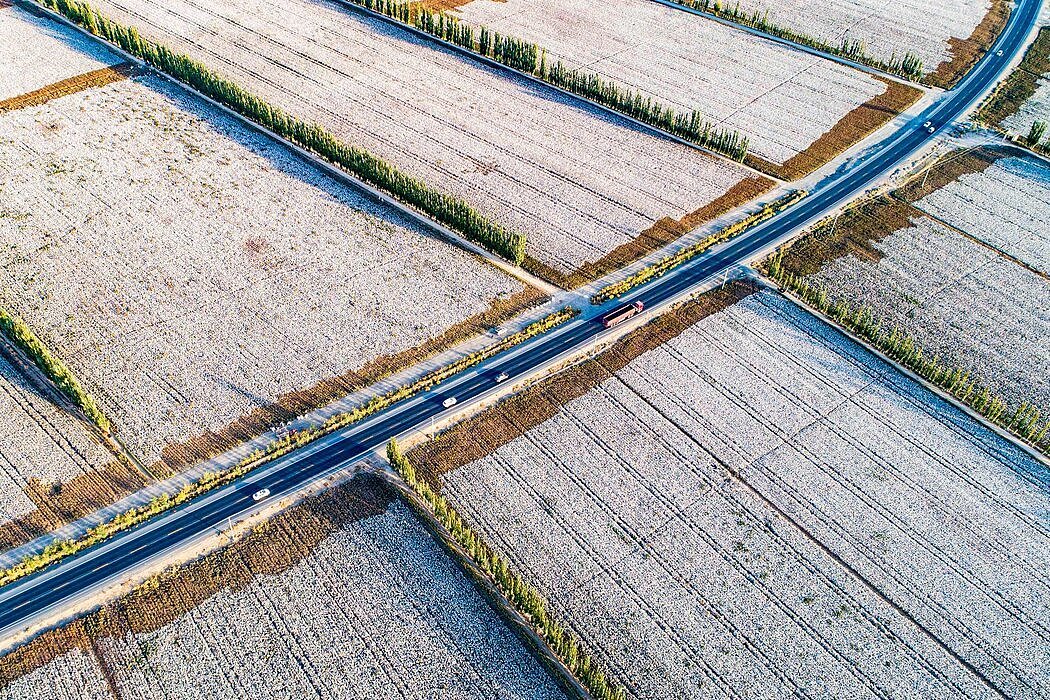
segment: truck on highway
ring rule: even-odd
[[[645,308],[643,302],[639,301],[623,305],[606,313],[598,318],[605,328],[609,328],[623,322],[642,312]]]

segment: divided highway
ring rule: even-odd
[[[273,465],[152,520],[36,574],[0,589],[0,636],[7,636],[45,615],[56,614],[79,597],[120,580],[144,562],[185,545],[260,505],[251,498],[258,489],[269,488],[272,499],[292,492],[318,478],[361,459],[393,438],[425,428],[434,418],[449,411],[441,405],[444,398],[455,396],[461,406],[494,391],[496,376],[504,372],[513,379],[527,375],[557,358],[585,349],[605,331],[593,319],[579,318],[443,382],[436,391],[407,399],[385,411],[276,461]],[[875,184],[947,126],[965,114],[1001,74],[1019,50],[1038,16],[1041,0],[1020,0],[1000,38],[967,77],[915,120],[815,186],[811,195],[789,210],[724,245],[713,254],[700,257],[639,289],[619,302],[643,301],[649,309],[674,299],[737,264],[749,262],[769,248],[789,240],[799,230]],[[931,121],[935,133],[920,125]]]

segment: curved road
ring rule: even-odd
[[[139,566],[205,536],[230,519],[244,516],[259,507],[251,495],[261,488],[269,488],[274,499],[295,491],[312,481],[363,458],[391,439],[424,428],[437,416],[447,412],[440,403],[446,396],[455,395],[461,405],[493,393],[495,376],[504,371],[512,378],[528,375],[545,364],[586,347],[602,335],[604,329],[592,320],[580,318],[508,351],[483,364],[443,382],[438,391],[410,398],[375,416],[299,450],[233,484],[206,495],[34,575],[0,589],[0,636],[5,636],[47,615],[55,614],[82,597],[122,579]],[[968,76],[914,121],[817,185],[812,194],[798,205],[726,244],[711,255],[703,256],[646,285],[618,303],[641,300],[650,308],[671,300],[737,264],[749,262],[764,251],[793,237],[800,229],[877,183],[935,136],[920,125],[930,120],[937,132],[965,114],[1001,74],[1024,42],[1038,15],[1041,0],[1020,0],[1001,36]]]

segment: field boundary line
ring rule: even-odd
[[[743,162],[734,160],[725,155],[667,131],[659,127],[636,118],[596,101],[546,81],[537,76],[494,60],[481,54],[407,24],[350,0],[333,0],[338,4],[350,10],[379,20],[483,64],[491,68],[508,73],[561,94],[573,100],[584,103],[618,119],[625,121],[658,138],[668,140],[704,153],[719,160],[736,164],[756,175],[773,179],[776,183],[783,183],[782,177],[759,170]]]
[[[773,283],[763,275],[752,269],[750,277],[766,288],[780,294],[804,311],[814,316],[860,345],[903,375],[919,384],[969,417],[1022,451],[1046,467],[1050,467],[1050,459],[1012,433],[992,422],[960,400],[894,359],[856,333],[796,296],[788,287]]]

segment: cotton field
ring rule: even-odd
[[[846,0],[819,1],[815,0],[747,0],[739,5],[742,10],[768,12],[770,20],[791,29],[809,34],[835,45],[845,38],[863,41],[872,54],[884,60],[910,52],[920,57],[927,72],[952,59],[953,40],[964,40],[970,37],[992,7],[992,0]]]
[[[142,78],[83,92],[0,116],[0,183],[5,216],[0,219],[0,301],[20,315],[72,368],[113,419],[124,442],[144,461],[157,460],[165,446],[223,426],[287,393],[356,370],[372,360],[413,348],[520,290],[523,285],[458,248],[434,238],[398,214],[329,179],[270,140],[249,131],[157,79]]]
[[[1044,76],[1038,79],[1035,93],[1019,107],[1018,111],[1012,115],[1007,117],[1001,122],[1001,126],[1013,132],[1022,136],[1028,135],[1034,122],[1039,121],[1050,121],[1050,76]]]
[[[966,174],[918,199],[911,224],[872,244],[882,258],[874,265],[851,254],[826,264],[810,283],[825,285],[831,297],[845,296],[856,304],[866,304],[919,340],[930,354],[937,354],[951,365],[971,369],[1016,406],[1024,401],[1050,407],[1050,285],[1045,277],[1050,270],[1050,236],[1044,223],[1050,219],[1050,169],[1034,158],[1003,157],[981,171]]]
[[[69,482],[78,476],[98,470],[112,459],[112,455],[92,437],[84,425],[53,403],[50,397],[42,395],[39,388],[29,383],[25,376],[0,355],[0,523],[28,514],[35,509],[35,504],[25,493],[30,478],[46,484]]]
[[[669,7],[647,0],[616,0],[601,3],[548,0],[474,0],[458,7],[455,14],[470,24],[483,25],[501,33],[526,39],[548,49],[548,62],[560,60],[572,68],[582,68],[639,91],[686,114],[696,109],[718,125],[747,135],[752,153],[780,165],[811,145],[855,108],[885,91],[885,85],[866,74]]]
[[[1034,461],[781,297],[764,291],[699,322],[674,339],[642,355],[540,424],[481,459],[442,476],[443,489],[459,510],[541,590],[635,697],[997,697],[992,685],[1013,697],[1046,695],[1050,676],[1047,498],[1045,470]],[[535,410],[546,410],[547,393],[538,389]],[[525,417],[531,404],[521,404],[514,415]]]
[[[209,3],[198,0],[105,0],[97,5],[106,13],[177,49],[192,55],[254,93],[304,119],[319,122],[340,137],[368,149],[437,188],[467,199],[486,215],[530,237],[530,255],[566,274],[630,241],[663,217],[679,218],[703,207],[749,175],[744,168],[649,134],[551,91],[440,49],[386,23],[368,19],[331,1],[297,0],[279,4],[254,0]]]
[[[14,679],[0,693],[3,700],[46,697],[28,689],[47,687],[47,698],[77,700],[83,697],[185,700],[244,697],[287,698],[321,697],[518,698],[525,700],[551,700],[565,697],[555,682],[400,500],[393,500],[383,486],[360,476],[345,496],[348,507],[371,509],[325,536],[303,559],[277,572],[267,572],[257,556],[239,554],[237,567],[251,570],[247,584],[215,592],[190,611],[154,629],[91,635],[92,657],[75,650],[50,660],[62,630],[29,644],[20,658],[32,671]],[[284,519],[280,528],[267,532],[263,550],[300,549],[305,525],[297,514]],[[150,594],[151,609],[163,610],[167,598],[180,600],[189,594],[177,586],[210,578],[196,573],[190,578],[170,579]],[[149,619],[129,620],[130,627],[150,625]],[[47,661],[38,667],[30,658]]]
[[[97,43],[50,20],[39,17],[17,6],[4,6],[0,3],[0,100],[16,97],[68,78],[118,63],[120,59]]]

